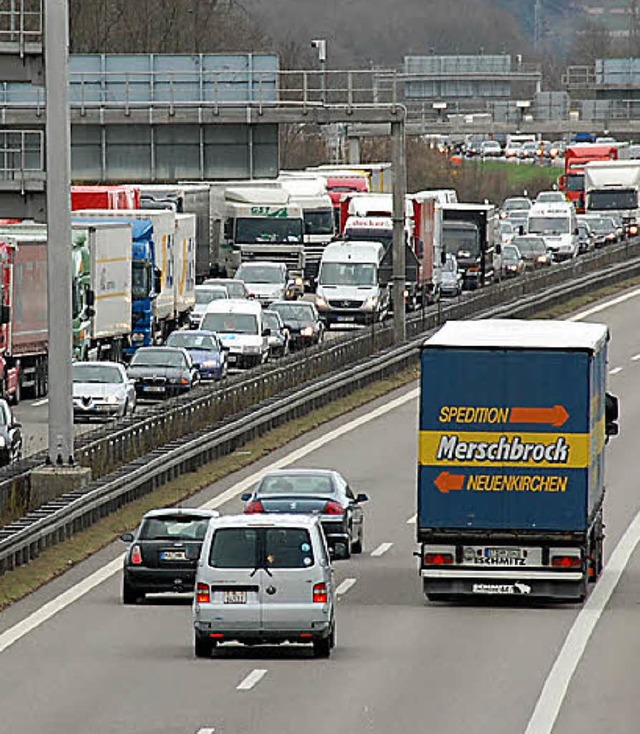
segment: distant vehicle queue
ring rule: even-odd
[[[223,380],[230,370],[251,368],[321,342],[330,328],[381,323],[396,306],[392,299],[393,210],[390,164],[322,166],[310,170],[282,172],[277,179],[221,182],[181,182],[170,185],[72,186],[72,299],[73,359],[77,362],[129,363],[128,372],[97,370],[89,382],[79,373],[74,395],[74,413],[80,419],[123,416],[135,410],[136,401],[174,395],[206,380]],[[583,165],[584,214],[563,190],[542,191],[534,202],[525,195],[507,198],[499,209],[494,204],[459,202],[455,190],[426,190],[407,195],[405,210],[405,286],[403,307],[408,311],[558,262],[637,234],[640,211],[640,161],[625,160],[621,143],[607,160],[590,159]],[[47,393],[46,225],[8,220],[0,225],[2,300],[0,312],[0,397],[15,405],[23,396],[37,399]],[[95,389],[99,375],[122,388]],[[484,145],[486,156],[496,152],[496,145]],[[568,184],[567,173],[560,175],[560,190]],[[513,139],[512,148],[527,143]]]

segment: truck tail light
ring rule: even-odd
[[[563,568],[577,568],[582,566],[582,559],[578,556],[562,555],[552,556],[551,563],[552,567]]]
[[[198,603],[210,603],[210,587],[206,584],[198,581],[196,591],[196,599]]]
[[[313,586],[313,603],[326,603],[328,600],[328,595],[327,588],[325,583],[318,583]]]
[[[453,554],[449,553],[437,553],[429,552],[424,555],[424,565],[450,565],[454,563],[454,559]]]
[[[338,503],[329,499],[326,504],[323,510],[323,514],[332,515],[343,515],[345,511],[343,507]]]
[[[134,545],[131,551],[131,561],[132,565],[142,565],[143,561],[141,550],[139,545]]]
[[[244,510],[245,514],[257,514],[265,512],[263,504],[260,500],[254,500]]]

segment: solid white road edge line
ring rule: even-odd
[[[234,485],[202,506],[206,509],[215,509],[235,498],[258,481],[268,472],[287,466],[340,437],[417,398],[419,392],[417,388],[343,425],[291,452],[282,458]],[[124,553],[118,557],[44,605],[38,610],[0,634],[0,653],[42,624],[117,573],[122,567]]]
[[[355,578],[346,578],[340,583],[336,589],[336,595],[339,596],[343,595],[351,589],[356,583],[357,579]]]
[[[381,556],[387,552],[393,546],[393,542],[386,542],[379,545],[376,549],[372,551],[370,555],[373,557],[377,557]]]
[[[640,513],[638,513],[615,548],[598,582],[574,622],[544,684],[543,688],[524,734],[551,734],[573,676],[585,651],[588,642],[620,579],[640,539]]]
[[[238,685],[236,688],[243,691],[250,690],[269,672],[265,669],[254,669],[251,673],[246,676]]]
[[[589,308],[579,313],[568,319],[570,321],[578,321],[600,312],[635,297],[640,296],[640,289],[636,289],[634,290],[611,299]]]
[[[615,375],[621,372],[624,369],[621,367],[618,367],[614,368],[609,371],[609,375]]]
[[[48,403],[48,398],[44,398],[36,401],[32,403],[31,404],[32,407],[39,407]]]

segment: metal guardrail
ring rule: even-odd
[[[515,281],[506,285],[501,294],[512,299],[510,303],[499,303],[498,289],[489,289],[478,298],[464,300],[411,319],[408,330],[413,340],[351,365],[348,369],[317,379],[301,389],[297,386],[287,394],[273,398],[235,418],[230,418],[214,429],[170,443],[89,485],[86,489],[63,496],[0,530],[0,575],[35,558],[47,546],[57,543],[128,502],[183,473],[193,471],[203,464],[232,451],[247,441],[288,420],[306,413],[372,381],[380,379],[417,360],[417,348],[428,331],[449,318],[501,316],[526,316],[576,296],[640,273],[640,256],[630,261],[614,263],[595,273],[589,270],[589,263],[584,259],[578,268],[558,268],[545,283],[544,292],[532,287],[532,280]],[[638,241],[631,246],[619,248],[591,261],[615,261],[617,255],[638,251]],[[575,277],[567,283],[567,275]]]
[[[20,56],[24,56],[30,45],[42,43],[43,35],[43,0],[2,0],[0,7],[0,47],[10,51],[17,50]]]

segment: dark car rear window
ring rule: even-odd
[[[149,518],[143,521],[139,536],[140,540],[203,540],[209,522],[209,518],[186,516],[167,516],[155,518]]]
[[[212,567],[223,568],[254,568],[258,567],[275,568],[307,568],[315,564],[309,532],[304,528],[223,528],[216,531],[212,541],[209,563]]]
[[[291,495],[291,494],[310,495],[325,495],[334,493],[333,483],[330,476],[323,475],[301,474],[297,475],[294,474],[290,475],[278,475],[266,476],[261,482],[257,490],[258,494]]]

